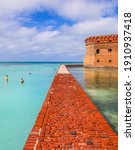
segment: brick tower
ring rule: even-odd
[[[84,58],[84,67],[113,67],[117,68],[118,66],[118,35],[116,34],[112,34],[114,35],[109,35],[97,36],[89,37],[85,39],[86,53],[85,57]]]

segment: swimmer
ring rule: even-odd
[[[31,73],[28,74],[31,75]]]
[[[23,84],[24,83],[24,79],[22,78],[21,77],[20,83]]]
[[[5,82],[8,82],[8,75],[6,74],[4,78]]]

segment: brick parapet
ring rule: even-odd
[[[100,43],[118,43],[118,35],[117,34],[113,34],[111,35],[107,35],[95,36],[89,37],[85,39],[85,45],[93,44]]]
[[[24,150],[80,150],[99,150],[97,149],[103,150],[107,149],[112,150],[118,150],[118,138],[106,121],[83,90],[75,79],[71,74],[56,74],[47,96],[44,102],[31,132],[28,138],[24,147]]]

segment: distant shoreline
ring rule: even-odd
[[[56,61],[52,62],[37,62],[39,61],[35,62],[37,61],[33,62],[14,62],[10,61],[12,62],[0,62],[1,63],[68,63],[79,64],[77,63],[82,64],[84,63],[82,62],[71,62],[73,61],[69,62],[54,62]]]

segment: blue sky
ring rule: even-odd
[[[84,39],[89,36],[106,34],[110,34],[117,33],[118,20],[117,17],[118,14],[117,9],[117,1],[113,0],[52,0],[28,0],[1,0],[0,3],[0,61],[82,61],[85,54],[85,46]]]

